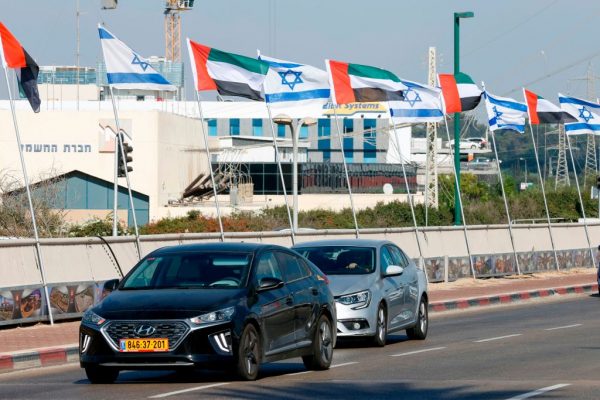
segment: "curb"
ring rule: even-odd
[[[52,348],[35,351],[26,351],[9,354],[0,355],[0,374],[4,373],[33,368],[52,366],[65,364],[79,361],[79,350],[77,346],[72,347],[58,348]]]
[[[546,289],[541,289],[529,291],[488,296],[464,299],[436,302],[429,304],[429,311],[435,313],[456,310],[461,310],[470,308],[521,302],[539,298],[576,294],[591,293],[596,293],[598,290],[598,283],[579,285]]]

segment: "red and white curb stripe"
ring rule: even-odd
[[[18,370],[41,367],[51,366],[77,362],[79,361],[78,345],[69,345],[61,348],[48,348],[32,350],[28,350],[10,353],[0,354],[0,373],[10,372]]]

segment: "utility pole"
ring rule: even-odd
[[[428,221],[428,207],[438,208],[438,189],[437,158],[437,128],[435,123],[427,122],[427,128],[426,151],[425,191],[425,214],[426,226]],[[429,47],[428,70],[428,83],[431,87],[436,85],[436,47]]]
[[[559,124],[558,141],[558,148],[557,163],[555,179],[555,190],[561,186],[570,186],[568,167],[566,156],[566,132],[565,134],[564,124]]]

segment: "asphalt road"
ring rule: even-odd
[[[0,399],[109,399],[142,398],[189,399],[208,398],[273,399],[277,398],[298,399],[460,399],[595,399],[600,398],[600,383],[598,379],[598,360],[600,356],[600,297],[583,295],[570,298],[433,316],[429,336],[426,341],[410,341],[403,335],[392,336],[385,348],[370,348],[361,343],[343,343],[335,350],[333,367],[328,371],[318,372],[306,371],[300,359],[263,365],[257,382],[237,382],[223,372],[199,371],[190,374],[157,371],[139,372],[122,372],[117,383],[110,385],[90,385],[79,365],[72,365],[17,372],[0,375]]]

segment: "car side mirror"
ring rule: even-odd
[[[386,270],[385,272],[385,276],[395,276],[400,275],[403,273],[404,269],[403,267],[396,265],[389,265]]]
[[[112,292],[112,291],[116,290],[119,285],[120,281],[119,279],[111,279],[113,280],[109,280],[104,283],[103,289],[108,292]]]
[[[284,286],[284,282],[281,280],[277,278],[273,277],[266,277],[261,279],[260,280],[257,289],[256,288],[257,292],[261,292],[275,289],[280,288]]]

